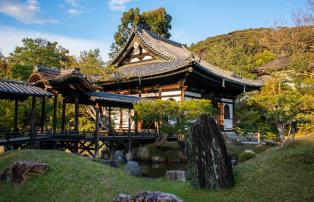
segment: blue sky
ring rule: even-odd
[[[271,27],[275,20],[286,26],[292,26],[291,16],[292,12],[305,8],[306,4],[306,0],[77,0],[0,0],[0,50],[6,55],[13,50],[16,45],[20,45],[21,39],[25,37],[42,37],[50,40],[57,41],[64,47],[69,49],[72,54],[78,56],[80,51],[85,49],[100,48],[103,57],[106,61],[109,47],[113,39],[113,35],[116,30],[119,23],[122,12],[130,8],[139,7],[141,11],[149,10],[160,7],[165,7],[168,13],[173,17],[172,26],[172,39],[182,43],[190,44],[209,37],[230,32],[235,30],[262,27]]]

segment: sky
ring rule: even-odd
[[[47,39],[51,41],[56,41],[65,48],[69,49],[72,55],[79,56],[80,51],[99,48],[103,59],[107,60],[114,33],[117,29],[122,13],[128,9],[138,7],[142,11],[150,10],[155,8],[164,7],[172,17],[172,22],[171,39],[188,45],[215,35],[223,34],[242,29],[265,27],[272,27],[275,21],[285,26],[292,26],[293,23],[291,19],[292,13],[306,7],[306,0],[0,0],[0,51],[6,56],[13,51],[15,47],[21,45],[21,40],[26,37],[39,37]]]

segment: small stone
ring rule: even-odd
[[[161,163],[166,161],[167,160],[160,156],[152,156],[152,159],[151,159],[153,163]]]
[[[23,183],[32,176],[41,174],[47,171],[48,171],[49,167],[48,164],[29,161],[16,161],[11,167],[7,168],[4,172],[0,173],[0,181],[4,181],[11,182],[17,184],[21,184]]]
[[[115,151],[111,159],[112,160],[117,162],[117,165],[118,167],[126,163],[127,161],[126,157],[124,153],[125,152],[123,152],[119,150]]]
[[[113,202],[134,202],[134,201],[131,195],[127,194],[124,194],[123,193],[119,194],[115,199],[114,197]]]
[[[231,162],[232,166],[238,165],[237,164],[237,160],[236,159],[232,159]]]
[[[182,170],[170,170],[172,171],[167,171],[166,174],[167,179],[176,181],[185,182],[186,182],[186,171]]]
[[[138,163],[134,161],[128,161],[128,162],[125,167],[125,173],[129,175],[136,176],[140,176],[141,174],[141,169]]]
[[[157,192],[139,192],[133,197],[134,201],[139,202],[183,202],[183,200],[174,195],[169,193]]]
[[[129,151],[126,155],[126,159],[129,161],[133,159],[133,154],[130,152]]]
[[[131,195],[127,194],[119,194],[115,199],[114,197],[113,202],[183,202],[183,200],[174,195],[169,193],[157,192],[139,192],[134,196],[132,197]]]

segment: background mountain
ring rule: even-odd
[[[301,68],[306,68],[309,64],[314,62],[314,26],[296,26],[298,27],[285,28],[265,28],[251,29],[236,31],[226,34],[208,38],[195,44],[192,44],[189,49],[206,61],[225,69],[232,71],[241,76],[251,77],[253,78],[257,76],[251,73],[252,70],[279,57],[285,56],[289,57],[289,68],[300,68],[300,62],[304,64]]]

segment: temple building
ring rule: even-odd
[[[201,59],[188,50],[185,45],[161,37],[156,34],[141,28],[133,29],[126,45],[112,61],[110,65],[114,67],[113,73],[109,76],[97,81],[97,84],[102,87],[102,91],[148,98],[181,101],[193,99],[209,99],[219,111],[217,122],[223,131],[229,131],[233,129],[234,125],[234,109],[235,99],[240,93],[259,89],[263,84],[259,81],[240,77],[230,72],[215,66]],[[122,110],[116,123],[122,126],[127,119]]]

